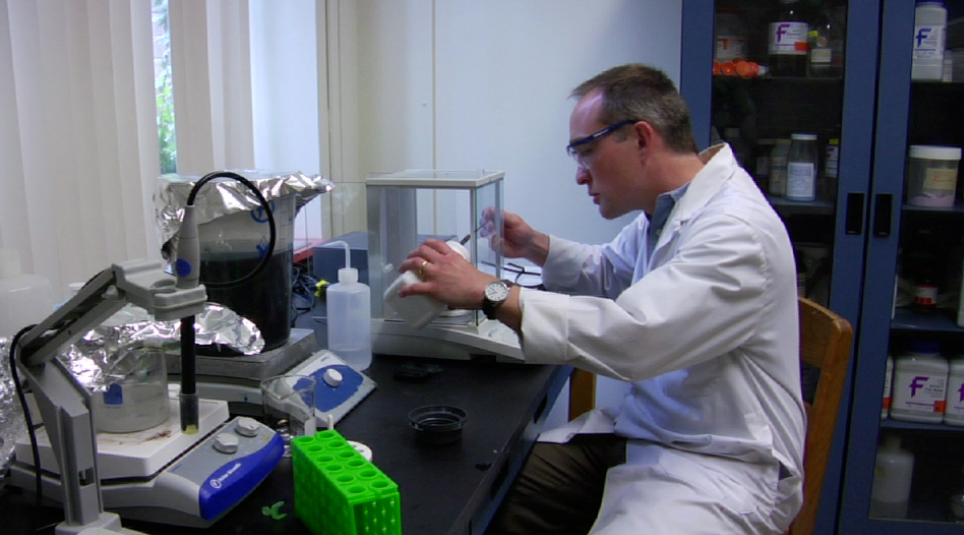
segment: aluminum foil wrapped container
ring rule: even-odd
[[[122,380],[138,369],[138,362],[148,353],[153,353],[160,349],[166,352],[178,352],[180,347],[180,321],[157,321],[146,310],[129,304],[113,315],[101,325],[88,332],[58,357],[65,363],[79,383],[93,392],[105,392],[111,384]],[[218,343],[245,355],[259,354],[265,345],[257,327],[250,321],[215,303],[207,303],[205,311],[195,317],[196,345],[207,345]]]
[[[267,351],[282,347],[290,337],[291,311],[291,264],[293,260],[295,219],[300,208],[320,194],[333,188],[331,182],[319,176],[310,176],[299,173],[275,173],[243,170],[234,172],[252,183],[270,204],[276,229],[276,238],[271,258],[264,258],[270,238],[270,227],[262,206],[256,196],[242,183],[229,178],[219,178],[206,182],[198,191],[194,202],[201,256],[200,279],[207,286],[208,300],[220,303],[255,323],[260,329]],[[169,261],[176,257],[177,233],[190,192],[202,178],[198,176],[164,175],[159,179],[154,198],[157,223],[163,245],[162,254]],[[229,339],[241,337],[244,333],[223,331],[218,336]],[[263,267],[252,279],[245,278],[254,272],[255,266]],[[212,317],[207,327],[215,328],[216,318]],[[219,356],[229,356],[219,349],[212,353]],[[235,284],[244,279],[244,285]]]
[[[145,310],[133,305],[127,305],[72,344],[57,357],[70,371],[76,381],[92,394],[91,407],[98,431],[125,433],[149,428],[162,423],[168,416],[166,354],[180,351],[181,321],[158,321]],[[205,311],[195,317],[196,343],[200,345],[218,344],[245,355],[257,355],[264,347],[264,341],[256,325],[217,303],[207,303]],[[26,431],[23,415],[10,372],[9,359],[10,340],[0,337],[0,349],[3,361],[0,365],[0,462],[0,475],[11,458],[14,443]],[[113,391],[119,392],[125,388],[136,388],[136,397],[124,393],[123,402],[105,402]],[[34,414],[34,422],[42,417]]]
[[[180,321],[158,321],[140,307],[128,305],[83,336],[58,357],[67,367],[78,383],[88,389],[94,397],[123,382],[143,381],[140,390],[146,391],[148,384],[163,378],[161,401],[166,404],[166,377],[157,377],[158,373],[163,374],[164,353],[180,351]],[[219,344],[246,355],[259,354],[265,345],[260,332],[252,322],[215,303],[208,303],[204,312],[196,316],[196,343],[202,345]],[[10,370],[9,348],[11,340],[0,336],[0,487],[3,483],[3,473],[11,461],[15,442],[26,433],[25,421]],[[142,411],[132,418],[128,412],[123,419],[112,413],[110,421],[99,419],[97,413],[103,406],[93,401],[92,406],[99,431],[127,432],[143,426],[150,427],[160,422],[145,421],[150,417]],[[33,414],[35,423],[42,417]],[[118,427],[126,424],[130,429]],[[160,363],[161,368],[157,369],[155,363]]]
[[[86,334],[59,357],[67,366],[77,381],[91,392],[91,406],[97,430],[112,433],[127,433],[152,428],[168,420],[170,413],[166,361],[168,353],[179,353],[181,321],[156,321],[146,310],[129,304]],[[209,303],[204,312],[195,316],[195,328],[198,343],[205,344],[214,341],[244,354],[257,354],[263,348],[264,342],[257,328],[249,321],[218,305]]]
[[[165,259],[171,259],[176,248],[176,236],[187,200],[193,186],[202,177],[198,175],[187,175],[167,174],[158,179],[154,197],[156,221]],[[333,189],[334,183],[319,175],[308,175],[298,172],[274,172],[255,170],[229,170],[251,181],[268,201],[294,195],[296,211],[319,195]],[[260,205],[258,200],[242,183],[226,178],[213,180],[205,185],[195,200],[195,213],[199,226],[224,216],[257,209]]]

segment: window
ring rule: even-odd
[[[152,13],[154,42],[154,64],[160,161],[160,170],[162,174],[177,172],[177,153],[172,76],[171,47],[169,24],[168,0],[154,0]]]

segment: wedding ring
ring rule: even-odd
[[[419,277],[424,280],[424,267],[429,263],[427,260],[423,260],[423,261],[419,268]]]

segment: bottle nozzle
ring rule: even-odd
[[[338,282],[358,282],[358,270],[354,268],[351,268],[350,259],[350,246],[344,241],[338,240],[336,241],[330,242],[326,245],[331,246],[340,245],[344,247],[345,253],[345,267],[338,270]]]

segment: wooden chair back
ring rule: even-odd
[[[595,373],[575,368],[570,377],[569,408],[568,416],[570,421],[587,412],[593,409],[595,405],[596,391],[596,377]]]
[[[787,533],[794,535],[809,535],[813,533],[828,459],[833,441],[833,436],[847,372],[853,337],[853,329],[849,321],[830,310],[806,298],[799,298],[800,343],[802,363],[820,370],[812,405],[807,403],[807,425],[804,464],[804,504]]]

